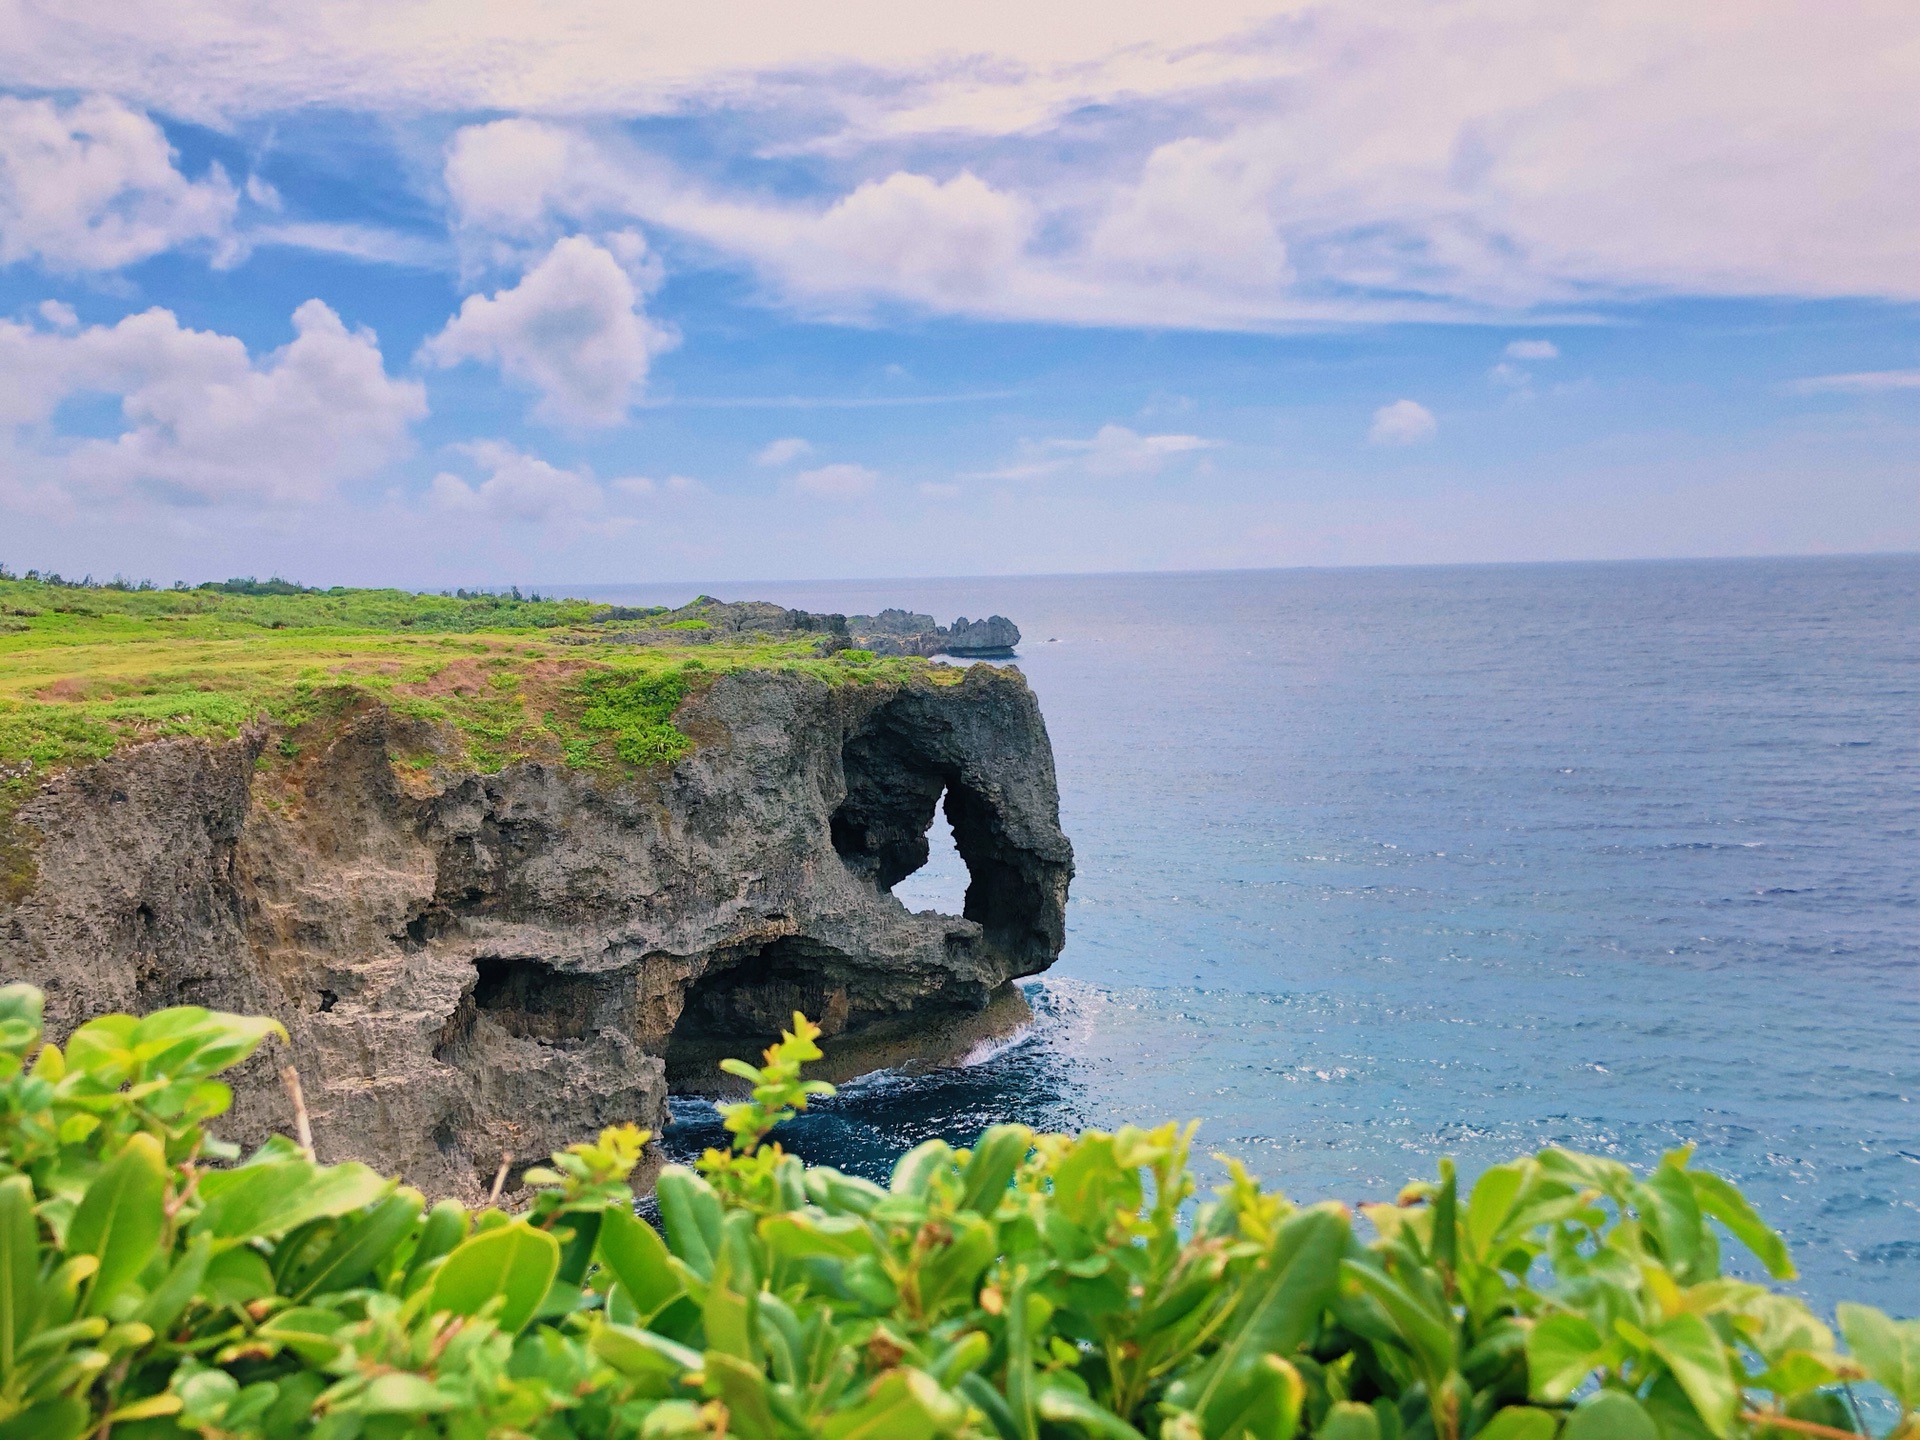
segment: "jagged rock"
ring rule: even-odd
[[[986,656],[1010,654],[1021,638],[1018,628],[1005,617],[996,615],[984,620],[970,621],[963,616],[956,619],[952,627],[943,632],[945,653],[961,656]]]
[[[896,610],[886,610],[875,616],[851,616],[846,619],[854,645],[871,650],[878,655],[933,656],[943,654],[973,657],[1010,657],[1021,636],[1014,623],[1001,615],[975,622],[960,616],[951,627],[938,627],[931,616]]]
[[[1044,970],[1060,953],[1072,852],[1060,829],[1052,754],[1036,701],[1018,672],[977,666],[960,682],[829,686],[801,674],[726,674],[684,702],[676,719],[696,747],[672,767],[617,786],[565,768],[525,763],[491,775],[400,770],[390,756],[434,744],[436,733],[368,699],[282,760],[264,728],[227,743],[159,740],[51,778],[15,818],[34,838],[35,883],[15,905],[0,904],[0,978],[42,985],[56,1034],[97,1013],[187,1003],[277,1015],[289,1026],[322,1158],[360,1157],[434,1192],[483,1192],[503,1151],[523,1164],[618,1120],[659,1125],[670,1086],[704,1086],[719,1053],[754,1054],[797,1007],[826,1024],[842,1068],[985,1008],[1010,979]],[[962,916],[909,912],[887,889],[927,857],[926,830],[941,799],[972,877]],[[270,1056],[243,1071],[229,1134],[251,1143],[288,1120]]]

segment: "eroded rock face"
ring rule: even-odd
[[[389,757],[435,739],[370,702],[282,758],[280,737],[258,732],[224,745],[162,740],[52,779],[19,816],[37,832],[35,888],[0,916],[0,978],[42,985],[55,1034],[98,1012],[188,1003],[277,1015],[288,1025],[323,1158],[364,1158],[436,1193],[484,1191],[503,1151],[525,1164],[617,1120],[659,1125],[669,1086],[703,1087],[719,1054],[755,1052],[800,1008],[847,1046],[899,1039],[984,1006],[1005,982],[1051,965],[1062,945],[1072,850],[1059,828],[1051,748],[1033,695],[1017,672],[976,665],[959,685],[839,686],[772,672],[727,675],[685,702],[677,719],[697,747],[669,770],[617,788],[572,771],[530,763],[493,775],[407,776]],[[909,912],[887,890],[927,858],[926,830],[942,800],[972,877],[962,917]],[[231,1133],[252,1141],[288,1120],[274,1068],[287,1057],[258,1057],[241,1079]]]

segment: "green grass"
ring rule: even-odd
[[[681,700],[722,673],[749,668],[807,673],[835,685],[898,682],[923,674],[951,683],[959,673],[915,659],[875,659],[864,651],[818,658],[813,636],[737,643],[610,645],[588,620],[603,607],[583,600],[417,594],[395,590],[298,590],[281,582],[230,582],[228,589],[139,590],[0,578],[0,822],[48,773],[165,736],[231,739],[254,721],[278,727],[283,739],[264,756],[270,766],[297,758],[306,729],[326,725],[372,701],[438,728],[433,752],[394,757],[415,770],[444,767],[491,772],[533,758],[622,778],[681,756],[692,744],[671,722]],[[661,631],[706,629],[662,611]],[[10,864],[0,845],[0,888]]]

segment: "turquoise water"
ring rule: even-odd
[[[1468,1167],[1553,1142],[1646,1162],[1680,1144],[1743,1185],[1794,1244],[1808,1294],[1920,1309],[1920,558],[1896,557],[706,587],[719,594],[852,612],[900,604],[939,615],[1006,613],[1026,632],[1018,660],[1040,696],[1057,752],[1064,823],[1078,854],[1065,955],[1030,991],[1039,1019],[1029,1036],[958,1071],[866,1080],[795,1128],[794,1149],[871,1173],[928,1134],[963,1140],[1002,1117],[1057,1127],[1201,1116],[1201,1149],[1233,1153],[1298,1197],[1382,1198],[1450,1152]],[[899,889],[916,906],[959,894],[965,879],[950,847]],[[684,1106],[671,1143],[696,1147],[716,1134],[710,1111]],[[682,587],[620,590],[636,599],[687,599]]]

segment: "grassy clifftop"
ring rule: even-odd
[[[617,773],[672,759],[688,746],[670,717],[684,695],[718,673],[753,668],[806,672],[833,683],[870,683],[932,672],[937,680],[959,675],[916,659],[876,659],[858,650],[822,657],[817,635],[719,633],[702,616],[724,608],[704,598],[680,610],[613,611],[584,600],[354,589],[307,590],[278,581],[163,591],[0,577],[0,809],[50,770],[106,756],[122,746],[164,736],[230,737],[262,717],[291,731],[371,696],[403,715],[434,722],[465,752],[437,758],[487,772],[529,757]]]

